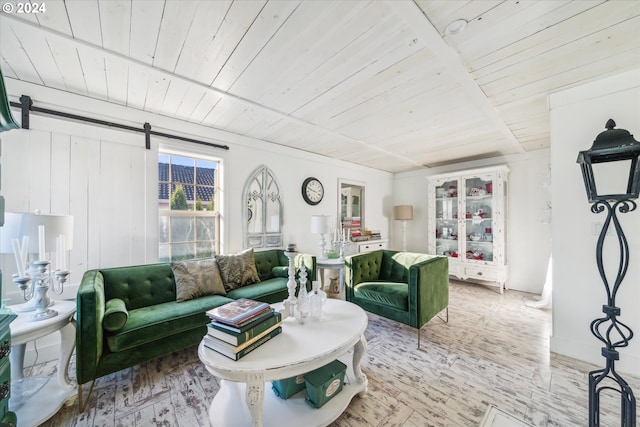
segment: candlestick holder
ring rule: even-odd
[[[341,236],[338,240],[334,240],[332,243],[333,248],[339,252],[339,258],[340,260],[344,260],[346,251],[351,243],[351,242],[346,239],[342,237]]]
[[[35,312],[27,319],[30,321],[38,321],[48,319],[54,317],[59,313],[49,308],[52,303],[52,301],[48,294],[49,287],[56,294],[61,295],[64,289],[64,285],[70,272],[58,270],[51,272],[49,270],[50,261],[37,261],[31,263],[28,272],[24,276],[14,275],[13,280],[18,286],[21,291],[25,301],[33,301]]]
[[[295,295],[296,282],[295,281],[295,267],[294,263],[297,252],[294,250],[288,250],[291,248],[287,248],[284,253],[287,257],[289,261],[288,272],[288,280],[287,284],[288,294],[288,298],[283,301],[283,309],[281,313],[283,319],[289,317],[293,317],[295,313],[294,311],[297,303],[297,299]]]
[[[306,320],[310,313],[310,309],[309,298],[306,286],[307,286],[307,274],[305,266],[302,260],[300,268],[299,281],[300,285],[298,293],[296,309],[295,317],[296,317],[300,324],[304,324]]]

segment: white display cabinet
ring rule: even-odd
[[[484,284],[498,286],[502,294],[507,285],[508,271],[506,244],[506,213],[508,166],[496,166],[437,175],[428,177],[428,253],[446,255],[449,259],[449,274],[463,280],[468,280]]]

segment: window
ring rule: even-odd
[[[216,160],[192,157],[161,152],[158,157],[159,185],[158,193],[159,213],[159,261],[164,262],[209,257],[219,252],[220,244],[220,217],[218,209],[219,179],[220,162]]]

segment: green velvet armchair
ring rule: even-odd
[[[346,300],[361,306],[364,310],[408,325],[418,329],[418,349],[420,346],[420,329],[428,322],[442,311],[446,311],[446,323],[448,319],[449,283],[448,258],[444,256],[386,250],[379,250],[347,257],[345,261],[345,296]]]

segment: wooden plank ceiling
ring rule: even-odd
[[[0,63],[6,79],[22,80],[200,124],[390,172],[407,171],[422,167],[539,149],[549,146],[549,117],[546,98],[550,92],[630,69],[640,69],[640,1],[611,1],[451,1],[279,1],[46,0],[46,13],[30,14],[0,13]],[[466,32],[445,36],[445,26],[458,18],[468,21]]]

